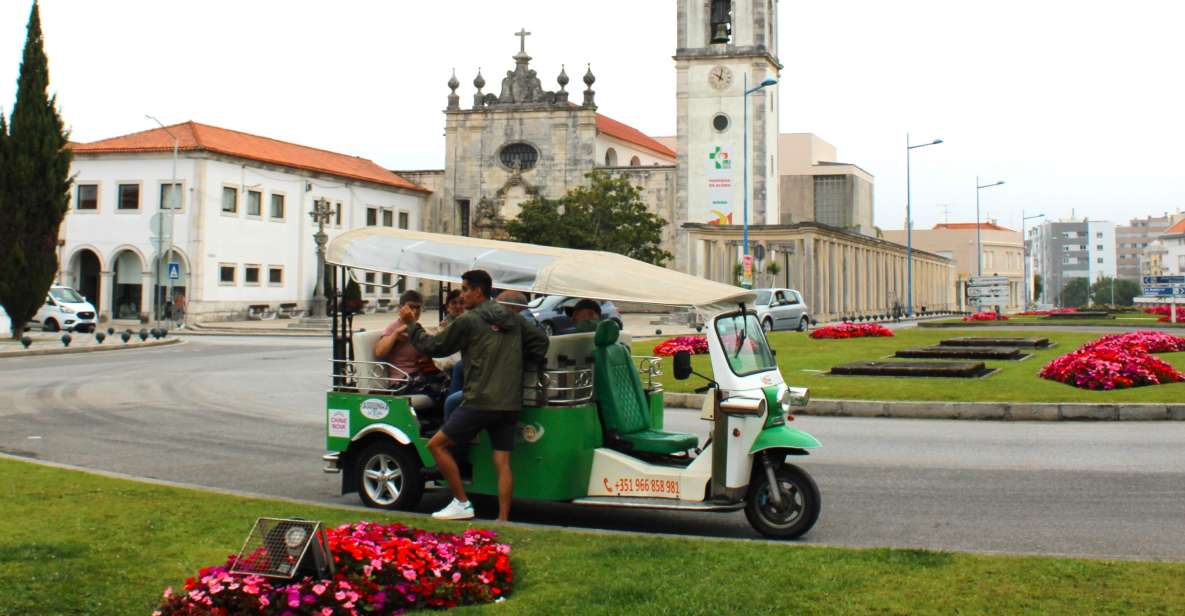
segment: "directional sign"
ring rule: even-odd
[[[969,287],[967,290],[967,297],[975,299],[1004,299],[1008,297],[1008,291],[999,287]]]
[[[983,286],[996,286],[1007,285],[1009,281],[1008,277],[1004,276],[977,276],[973,277],[970,277],[967,284],[972,287]]]
[[[1174,295],[1179,296],[1185,296],[1185,286],[1178,286],[1176,287],[1143,287],[1143,295],[1148,296],[1169,297]]]
[[[169,262],[168,265],[168,278],[171,280],[180,280],[180,264],[177,262]]]
[[[1181,285],[1185,284],[1185,276],[1179,275],[1174,276],[1142,276],[1142,282],[1144,286],[1167,285]]]

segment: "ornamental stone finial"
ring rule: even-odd
[[[473,100],[473,107],[476,108],[484,107],[484,96],[481,90],[486,84],[479,67],[477,75],[474,80],[473,83],[476,89]]]
[[[595,93],[592,87],[596,79],[591,70],[591,64],[589,64],[586,72],[583,78],[583,82],[586,84],[587,88],[583,93],[583,107],[595,109]]]
[[[447,84],[450,89],[450,93],[447,98],[447,108],[451,110],[459,109],[459,96],[455,93],[460,84],[456,76],[454,67],[451,76]]]
[[[583,77],[583,81],[590,90],[596,79],[591,70],[591,64],[589,64],[586,72]]]
[[[561,65],[561,72],[557,78],[557,83],[559,84],[561,93],[565,88],[569,82],[569,78],[566,73],[566,69],[564,65]]]
[[[454,67],[450,78],[447,84],[451,91],[455,94],[456,89],[458,88],[460,84],[457,78]]]

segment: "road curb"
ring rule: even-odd
[[[0,358],[56,355],[86,353],[108,351],[138,349],[179,344],[182,340],[175,338],[167,338],[162,340],[154,340],[139,342],[119,343],[113,342],[109,345],[98,344],[91,346],[23,350],[15,351],[0,351]]]
[[[1147,403],[1120,404],[1108,403],[972,402],[843,400],[833,399],[812,399],[807,407],[795,411],[796,415],[824,416],[1016,421],[1185,421],[1185,404]],[[666,404],[672,407],[697,409],[702,407],[705,395],[667,392],[664,397]]]

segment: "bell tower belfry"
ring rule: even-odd
[[[678,222],[742,225],[745,217],[746,159],[748,186],[748,224],[778,224],[780,217],[778,193],[778,85],[761,87],[761,83],[779,79],[780,64],[777,55],[777,0],[679,0],[676,60],[677,82],[677,151],[678,155],[677,204]],[[685,242],[676,241],[676,264],[686,272],[694,258]]]

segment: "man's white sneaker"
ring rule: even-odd
[[[448,505],[442,509],[432,514],[433,519],[454,520],[474,519],[474,510],[471,502],[460,502],[454,497]]]

